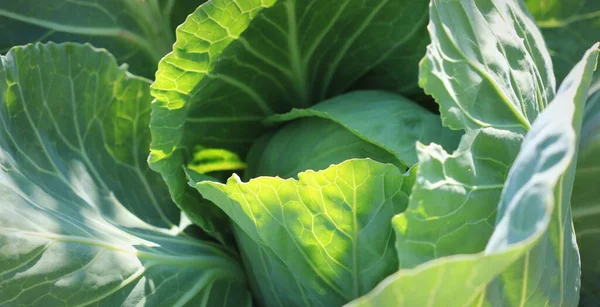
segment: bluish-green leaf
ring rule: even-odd
[[[147,165],[146,158],[150,141],[148,126],[151,110],[149,89],[150,81],[129,75],[123,67],[118,67],[113,57],[104,51],[76,44],[50,45],[35,44],[24,47],[15,47],[3,58],[0,74],[0,98],[2,102],[1,144],[3,149],[9,152],[20,165],[19,171],[25,173],[27,169],[38,174],[37,183],[49,189],[62,177],[62,181],[69,181],[69,164],[71,160],[80,160],[88,163],[101,185],[114,194],[116,198],[126,200],[122,202],[125,207],[146,222],[161,227],[170,228],[179,223],[180,212],[170,199],[169,193],[159,175],[153,173]],[[140,189],[134,194],[123,182],[138,182]]]
[[[250,296],[246,288],[243,270],[233,257],[212,243],[198,240],[179,233],[179,213],[159,175],[150,170],[145,159],[149,142],[148,126],[150,107],[149,81],[128,74],[107,52],[86,45],[64,44],[38,44],[12,48],[0,62],[0,306],[140,306],[188,305],[199,306],[251,306]]]
[[[447,1],[433,0],[430,12],[430,33],[432,42],[421,65],[420,85],[440,103],[440,112],[445,125],[454,129],[473,129],[489,127],[517,132],[523,134],[529,130],[531,124],[553,97],[555,90],[555,83],[551,61],[540,32],[519,0],[463,0]]]
[[[420,85],[437,100],[444,126],[467,131],[457,151],[450,153],[436,145],[418,147],[419,169],[407,211],[394,219],[400,268],[412,268],[433,259],[448,255],[474,253],[483,250],[493,231],[497,205],[508,173],[531,123],[554,95],[554,77],[551,70],[551,63],[538,29],[518,0],[465,0],[453,1],[433,0],[431,7],[429,28],[432,42],[421,64]]]
[[[0,54],[6,53],[11,47],[36,42],[88,42],[97,47],[103,47],[114,53],[119,62],[129,64],[133,72],[153,79],[158,61],[169,51],[174,41],[174,31],[178,23],[171,26],[172,22],[181,22],[204,1],[200,0],[102,0],[80,1],[54,0],[33,1],[29,0],[0,1],[0,32],[3,33],[0,39]]]
[[[570,200],[577,155],[577,148],[586,96],[598,55],[598,45],[595,45],[569,75],[553,101],[532,126],[510,171],[500,199],[494,231],[484,251],[476,254],[442,257],[411,269],[403,269],[384,280],[376,289],[366,296],[353,302],[350,306],[432,306],[445,305],[449,302],[456,306],[575,306],[579,298],[579,266],[577,248],[573,238],[570,210]]]

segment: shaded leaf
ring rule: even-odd
[[[381,147],[396,157],[399,162],[408,167],[417,163],[417,157],[415,147],[417,141],[424,143],[436,143],[451,151],[455,149],[460,138],[460,134],[443,127],[438,115],[433,114],[411,101],[401,96],[381,91],[356,91],[327,100],[306,109],[294,109],[289,113],[271,116],[266,123],[273,123],[289,121],[300,118],[313,117],[328,119],[342,126],[365,141]]]
[[[194,12],[200,5],[204,4],[208,0],[158,0],[161,8],[162,15],[169,20],[169,24],[174,33],[175,29],[184,22],[188,15]]]
[[[579,60],[581,55],[593,44],[600,40],[600,2],[593,0],[524,0],[535,19],[538,25],[541,29],[552,57],[556,78],[560,83],[566,77],[570,70]]]
[[[36,42],[88,42],[98,47],[106,48],[115,55],[119,63],[127,63],[133,72],[149,78],[154,78],[157,63],[170,49],[174,41],[174,28],[169,24],[173,13],[173,21],[177,20],[183,22],[183,18],[203,2],[198,0],[169,0],[161,8],[156,0],[139,1],[135,0],[102,0],[80,1],[50,0],[38,1],[16,0],[14,1],[1,1],[0,6],[0,30],[3,34],[0,40],[0,53],[4,54],[10,47]]]
[[[257,141],[248,156],[249,166],[243,177],[249,179],[261,176],[276,176],[284,178],[297,178],[298,174],[307,170],[319,171],[327,168],[333,164],[338,164],[346,160],[356,158],[370,158],[380,162],[393,164],[403,171],[406,170],[406,166],[399,161],[396,157],[384,149],[361,138],[344,127],[330,120],[317,117],[310,117],[296,120],[286,125],[271,135],[264,137],[267,139]]]
[[[576,236],[581,255],[582,293],[581,306],[594,306],[600,303],[600,263],[598,257],[598,247],[600,243],[600,225],[597,218],[600,213],[600,158],[600,92],[594,91],[588,99],[584,115],[584,120],[581,134],[578,161],[571,203]]]
[[[242,270],[233,257],[213,244],[178,234],[179,213],[159,175],[149,169],[144,159],[149,141],[147,126],[150,112],[149,81],[128,74],[107,52],[86,45],[64,44],[37,44],[12,48],[0,61],[0,279],[0,305],[33,305],[66,306],[82,305],[113,306],[163,305],[246,306],[251,305]]]

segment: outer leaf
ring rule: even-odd
[[[448,255],[474,253],[483,250],[493,230],[498,201],[508,173],[520,147],[524,135],[529,129],[530,123],[548,103],[548,99],[554,95],[554,82],[549,55],[545,51],[541,35],[517,0],[468,0],[452,1],[434,0],[431,7],[429,28],[432,42],[421,65],[420,85],[439,102],[443,124],[451,128],[467,130],[457,151],[450,155],[437,145],[417,148],[420,165],[407,211],[394,219],[394,225],[397,231],[397,247],[401,268],[412,268],[427,261]]]
[[[445,125],[454,129],[475,129],[485,127],[514,131],[523,134],[530,129],[530,125],[553,97],[555,90],[555,82],[550,58],[546,51],[545,45],[540,33],[519,0],[486,0],[482,1],[468,0],[449,1],[433,0],[430,12],[430,24],[429,28],[432,42],[421,65],[420,85],[440,103],[440,111]]]
[[[62,175],[69,179],[69,160],[85,161],[95,174],[94,178],[101,181],[101,186],[114,193],[126,208],[148,223],[162,227],[170,228],[179,223],[180,212],[170,199],[169,194],[159,175],[154,174],[147,165],[145,156],[151,139],[147,129],[151,110],[148,80],[128,75],[123,67],[118,67],[113,57],[107,53],[89,46],[73,45],[38,44],[14,48],[2,59],[0,75],[0,98],[2,102],[1,146],[22,165],[19,170],[24,173],[23,167],[40,174],[35,181],[42,186],[53,186]],[[122,183],[137,182],[139,189],[133,189]]]
[[[146,77],[153,77],[156,70],[156,64],[169,50],[174,40],[173,29],[169,26],[169,16],[163,16],[156,0],[139,1],[135,0],[100,0],[76,1],[54,0],[33,1],[25,0],[16,0],[0,2],[0,32],[4,34],[0,40],[0,53],[5,53],[11,47],[39,41],[44,42],[89,42],[98,47],[106,48],[115,54],[118,61],[128,63],[133,71]],[[197,3],[192,10],[199,5],[198,1],[188,0],[187,3]]]
[[[200,7],[178,30],[173,52],[161,61],[152,93],[156,99],[151,127],[153,138],[151,160],[151,167],[162,174],[178,204],[187,211],[194,207],[194,200],[187,199],[191,195],[186,189],[186,181],[182,166],[189,162],[191,149],[198,145],[211,148],[225,148],[244,156],[252,143],[267,130],[260,122],[272,114],[286,112],[295,107],[306,107],[352,88],[360,87],[386,89],[407,93],[420,92],[415,83],[417,65],[427,42],[425,31],[428,0],[357,0],[307,1],[285,0],[213,0]]]
[[[242,183],[236,175],[229,179],[226,185],[207,181],[196,183],[196,187],[204,196],[219,206],[234,220],[238,227],[236,233],[249,263],[248,270],[258,283],[255,287],[266,302],[277,301],[279,306],[333,306],[340,305],[369,291],[382,279],[394,271],[397,266],[393,246],[391,217],[404,209],[408,197],[401,190],[403,176],[395,166],[368,160],[349,160],[320,172],[307,171],[298,175],[299,180],[262,177]]]
[[[579,60],[580,55],[591,45],[600,40],[600,2],[593,0],[525,0],[528,7],[535,18],[538,25],[541,29],[551,54],[554,66],[554,70],[557,80],[561,81],[565,78],[569,71]]]
[[[26,305],[70,306],[91,304],[100,306],[175,305],[250,305],[250,299],[244,284],[243,272],[234,259],[211,244],[186,237],[172,235],[176,227],[170,231],[150,225],[142,220],[161,226],[172,226],[179,214],[159,176],[149,170],[144,160],[149,139],[146,127],[149,119],[150,101],[147,81],[127,74],[108,53],[85,45],[37,45],[12,48],[0,61],[0,287],[0,305]]]
[[[461,135],[441,126],[440,117],[431,113],[415,103],[401,96],[381,91],[358,91],[342,95],[315,105],[307,109],[294,109],[290,112],[285,114],[272,116],[267,122],[280,122],[309,117],[316,117],[330,120],[344,127],[362,139],[386,150],[396,157],[405,167],[414,165],[418,162],[415,147],[416,142],[429,143],[433,142],[441,145],[448,150],[455,150]]]
[[[575,231],[581,255],[582,277],[582,291],[581,306],[594,306],[600,303],[600,266],[598,258],[600,239],[598,217],[600,213],[600,191],[599,187],[600,173],[600,92],[596,91],[588,100],[584,116],[584,121],[580,141],[579,155],[575,180],[571,202]]]
[[[497,223],[493,234],[484,251],[478,254],[443,257],[412,269],[402,270],[387,278],[370,294],[349,305],[354,306],[437,306],[451,302],[455,306],[572,306],[577,305],[579,281],[576,244],[572,241],[572,229],[569,205],[576,159],[577,143],[586,95],[598,55],[597,44],[574,69],[561,88],[554,101],[539,117],[528,134],[510,172],[500,200]]]

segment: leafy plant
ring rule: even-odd
[[[595,23],[594,3],[585,2],[512,0],[349,0],[345,1],[245,0],[173,1],[14,1],[0,4],[0,28],[19,28],[0,40],[7,52],[0,60],[0,306],[76,305],[225,306],[436,306],[595,306],[598,302],[597,222],[600,134],[600,78],[593,76],[600,49],[592,32],[574,25]],[[576,45],[563,46],[570,32],[581,33]],[[128,65],[141,76],[157,75],[154,82],[128,73]]]

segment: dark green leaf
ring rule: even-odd
[[[338,164],[346,160],[354,158],[370,158],[381,162],[395,164],[400,170],[406,170],[406,166],[399,161],[396,157],[384,149],[361,138],[344,127],[328,119],[310,117],[296,120],[286,125],[264,141],[259,140],[251,150],[248,161],[249,166],[244,177],[249,179],[261,176],[276,176],[284,178],[297,178],[298,174],[307,170],[321,171],[333,164]]]
[[[78,1],[56,0],[12,0],[0,2],[0,53],[5,53],[10,47],[35,42],[88,42],[98,47],[103,47],[114,53],[119,63],[128,63],[133,72],[153,79],[158,61],[169,51],[174,41],[174,30],[169,23],[169,17],[162,14],[168,9],[159,7],[157,0],[98,0]],[[189,14],[199,5],[200,1],[187,0],[168,1],[171,6],[184,2],[196,4],[187,14]],[[172,13],[182,14],[182,8],[169,9]]]
[[[600,40],[600,1],[594,0],[524,0],[533,15],[538,25],[541,29],[552,57],[556,77],[559,82],[563,80],[569,72],[572,67],[579,61],[581,55],[593,44]]]
[[[600,261],[598,255],[600,251],[600,224],[597,219],[600,212],[600,93],[597,88],[589,98],[584,113],[584,120],[580,140],[579,155],[571,203],[576,236],[581,255],[582,283],[582,293],[581,306],[595,306],[600,304]]]
[[[185,19],[197,9],[201,5],[208,1],[206,0],[158,0],[161,8],[162,15],[168,18],[170,27],[174,31],[180,24],[184,23]]]
[[[451,151],[455,149],[460,139],[460,134],[446,128],[442,127],[439,116],[431,113],[415,103],[401,96],[385,92],[375,91],[356,91],[333,98],[306,109],[294,109],[290,112],[285,114],[272,116],[266,122],[271,123],[284,122],[300,118],[311,117],[323,118],[335,122],[365,141],[384,149],[394,156],[404,168],[409,167],[417,163],[417,156],[415,148],[417,141],[425,144],[434,143],[442,145],[445,149]],[[328,134],[320,132],[321,137]],[[337,142],[342,145],[346,142]]]

